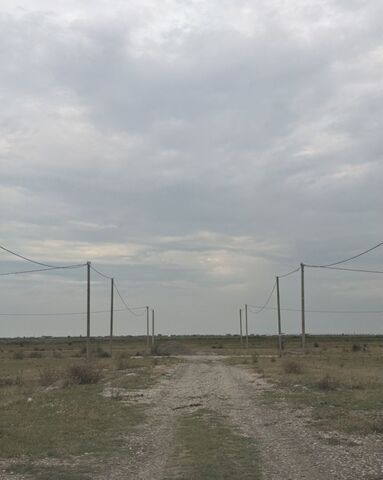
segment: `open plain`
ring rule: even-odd
[[[240,347],[239,337],[161,337],[151,355],[147,354],[145,338],[116,338],[112,358],[108,354],[108,343],[100,338],[92,344],[93,355],[90,360],[84,359],[83,339],[56,339],[4,340],[1,344],[0,391],[0,479],[73,480],[100,479],[307,479],[362,479],[377,480],[383,478],[383,339],[378,337],[310,337],[306,351],[301,352],[298,338],[286,338],[284,354],[279,358],[275,348],[275,337],[251,337],[248,349]]]

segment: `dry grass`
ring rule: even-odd
[[[65,372],[65,376],[64,385],[82,385],[95,384],[100,382],[101,378],[101,371],[100,366],[89,363],[84,363],[80,364],[75,364],[68,367]]]
[[[282,365],[284,373],[291,374],[302,374],[304,371],[303,362],[292,359],[286,359],[283,363],[283,365]]]
[[[279,401],[288,402],[292,407],[303,408],[309,406],[311,409],[315,428],[345,431],[364,434],[383,432],[383,422],[381,398],[383,398],[383,352],[379,344],[367,344],[360,349],[355,349],[348,343],[334,345],[321,341],[320,348],[314,346],[308,350],[306,355],[277,359],[274,363],[265,358],[260,358],[255,368],[278,387],[264,394],[264,400],[278,405]]]
[[[119,351],[130,363],[125,370],[120,372],[115,369],[114,360],[103,355],[95,358],[100,351],[95,344],[93,350],[95,354],[89,362],[82,358],[74,359],[74,354],[81,351],[84,341],[69,341],[43,341],[4,342],[0,344],[0,459],[22,457],[29,469],[29,458],[38,459],[49,458],[58,459],[85,454],[97,455],[103,458],[116,454],[125,447],[124,439],[129,430],[143,420],[143,408],[114,401],[101,395],[106,384],[121,388],[133,388],[142,389],[156,381],[160,374],[156,375],[152,358],[129,358],[136,351],[137,342],[131,349],[116,345],[116,357]],[[99,461],[95,461],[95,466],[102,465]],[[168,359],[160,359],[156,362],[164,362]],[[137,375],[126,375],[137,371]]]

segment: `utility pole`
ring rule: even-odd
[[[249,346],[248,335],[248,306],[246,303],[245,308],[245,322],[246,340],[246,348],[250,347]]]
[[[243,341],[242,324],[242,310],[240,307],[239,312],[239,316],[240,332],[240,339],[241,349],[243,346]]]
[[[152,346],[154,346],[155,340],[155,325],[154,321],[155,317],[155,312],[153,308],[152,311]]]
[[[305,264],[301,263],[301,310],[302,330],[301,345],[303,350],[305,347],[305,304],[304,283],[304,265]]]
[[[280,301],[279,279],[279,278],[280,277],[276,276],[277,300],[277,304],[278,322],[278,342],[279,356],[282,356],[282,339],[281,320]]]
[[[146,321],[147,319],[146,326],[146,340],[147,348],[149,351],[149,347],[150,329],[149,310],[149,306],[146,306]]]
[[[114,278],[111,278],[111,297],[110,316],[110,355],[112,358],[112,351],[113,345],[112,347],[113,339],[113,324],[114,304]]]
[[[88,360],[90,357],[90,270],[91,262],[87,260],[87,329],[86,350],[86,356]]]

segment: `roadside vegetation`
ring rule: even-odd
[[[251,364],[256,371],[277,387],[264,392],[263,401],[276,406],[282,402],[287,403],[295,409],[305,409],[311,419],[312,427],[325,430],[334,430],[359,434],[383,434],[383,342],[364,339],[363,344],[356,337],[352,343],[347,339],[336,342],[323,340],[315,342],[307,348],[305,354],[287,353],[281,357],[257,355],[249,358],[246,363]]]
[[[65,480],[83,480],[93,478],[116,459],[126,454],[126,440],[145,420],[146,405],[138,401],[131,401],[169,372],[172,364],[182,361],[181,355],[220,355],[226,363],[244,365],[266,379],[273,387],[265,390],[259,399],[272,408],[289,407],[300,411],[313,429],[361,434],[383,434],[383,337],[308,337],[306,353],[299,348],[299,337],[285,337],[285,347],[282,358],[277,354],[275,337],[249,337],[249,349],[241,348],[239,336],[192,337],[158,337],[154,348],[147,347],[145,338],[128,337],[115,339],[111,358],[108,340],[93,339],[91,360],[85,360],[84,338],[0,340],[0,469],[40,480],[54,478]],[[199,410],[192,414],[186,414],[178,419],[175,448],[169,467],[169,478],[258,478],[256,445],[240,435],[211,412]]]
[[[86,480],[99,470],[105,461],[121,454],[126,446],[126,438],[145,418],[145,407],[129,400],[125,393],[137,389],[142,390],[156,383],[173,359],[138,356],[135,348],[119,348],[112,357],[105,354],[106,349],[95,343],[92,348],[93,354],[91,360],[86,360],[82,341],[16,341],[0,342],[0,462],[5,470],[41,480],[47,478]]]

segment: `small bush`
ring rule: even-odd
[[[362,348],[359,344],[353,344],[352,347],[352,351],[355,352],[359,352]]]
[[[339,382],[328,373],[327,372],[319,381],[316,385],[319,390],[326,391],[330,391],[337,390],[335,389],[339,387]]]
[[[110,352],[108,352],[102,349],[102,347],[98,346],[96,351],[95,355],[100,358],[110,358],[111,356]]]
[[[291,360],[286,360],[283,364],[283,371],[288,374],[299,374],[303,373],[304,370],[302,364],[294,360],[289,359]]]
[[[93,365],[83,363],[85,364],[70,365],[66,370],[65,375],[65,385],[76,385],[95,384],[99,382],[101,378],[101,370]]]
[[[317,342],[315,342],[314,345],[315,348],[319,348],[319,343]]]
[[[25,357],[24,353],[22,352],[15,352],[12,357],[15,360],[23,360]]]

